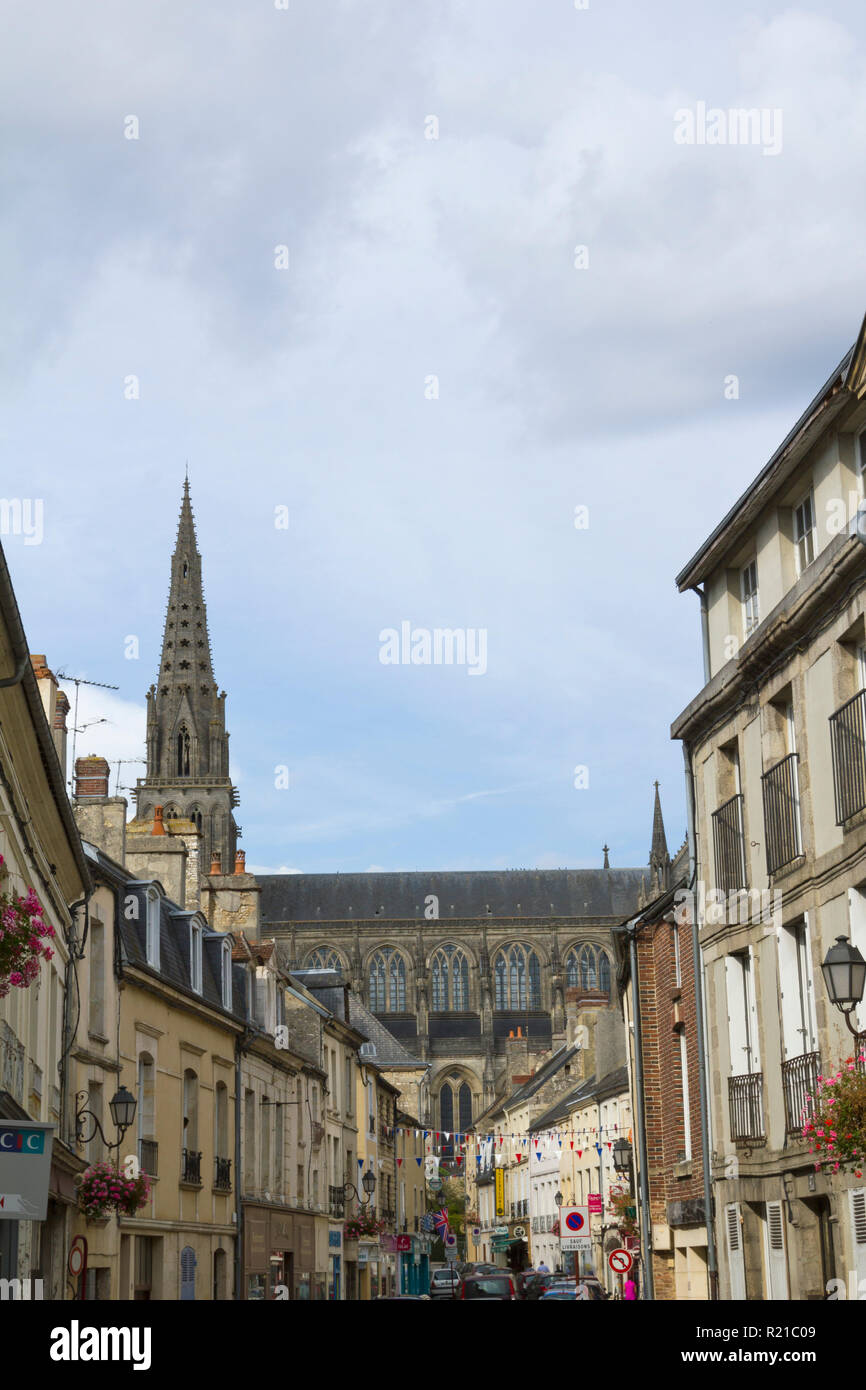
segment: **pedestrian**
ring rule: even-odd
[[[629,1301],[634,1301],[637,1297],[637,1288],[635,1283],[630,1277],[624,1282],[623,1293],[623,1299]]]
[[[550,1272],[549,1268],[543,1260],[537,1265],[537,1272],[545,1274]]]

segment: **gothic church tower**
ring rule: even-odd
[[[147,693],[147,773],[136,785],[137,818],[148,819],[161,804],[165,821],[190,819],[200,831],[200,873],[207,875],[213,856],[219,854],[223,873],[233,872],[238,832],[233,813],[239,797],[229,778],[229,737],[225,728],[225,691],[219,691],[214,677],[201,572],[188,479],[185,483],[175,548],[171,563],[171,578],[158,680]]]

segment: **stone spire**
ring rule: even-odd
[[[147,775],[136,785],[137,817],[151,819],[157,805],[164,805],[166,823],[174,819],[192,820],[200,832],[200,867],[205,875],[214,855],[219,855],[223,873],[231,873],[235,861],[237,830],[232,811],[238,796],[230,781],[228,735],[225,729],[225,692],[218,690],[214,675],[201,568],[188,480],[186,476],[173,556],[158,681],[147,693]]]
[[[666,841],[659,791],[659,781],[654,781],[655,795],[651,847],[649,861],[651,880],[651,891],[664,891],[669,885],[671,861]]]

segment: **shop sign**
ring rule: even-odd
[[[47,1214],[54,1125],[27,1121],[0,1123],[0,1220],[20,1220],[45,1221]]]

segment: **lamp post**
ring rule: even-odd
[[[366,1207],[371,1204],[375,1190],[377,1179],[372,1169],[368,1169],[363,1175],[361,1182],[366,1198],[361,1196],[353,1183],[347,1181],[343,1185],[343,1190],[350,1192],[360,1207]]]
[[[121,1086],[109,1103],[112,1120],[118,1132],[118,1139],[113,1143],[108,1142],[99,1119],[87,1106],[89,1092],[81,1091],[76,1094],[76,1139],[80,1144],[89,1143],[93,1136],[98,1132],[107,1151],[119,1150],[123,1142],[125,1133],[133,1124],[137,1103],[134,1097],[125,1086]]]
[[[612,1150],[612,1158],[614,1170],[622,1176],[628,1176],[629,1182],[629,1187],[631,1191],[631,1180],[633,1153],[631,1144],[623,1137],[614,1142]]]
[[[849,1031],[855,1036],[859,1036],[859,1030],[851,1020],[858,1004],[862,1001],[866,982],[866,961],[858,948],[850,943],[846,936],[838,936],[834,946],[830,948],[822,964],[822,970],[828,994],[832,1004],[843,1014]]]

